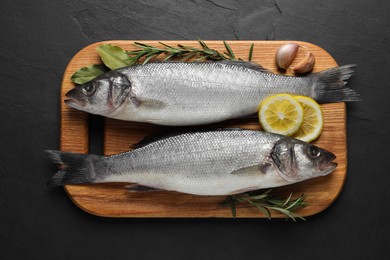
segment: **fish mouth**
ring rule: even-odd
[[[80,109],[84,107],[85,107],[86,103],[87,102],[83,102],[83,100],[78,98],[77,97],[76,89],[74,88],[67,92],[65,95],[68,98],[64,99],[64,103],[73,108]]]
[[[325,157],[323,162],[320,166],[321,174],[323,176],[327,175],[335,170],[335,169],[338,165],[337,163],[333,161],[334,159],[335,161],[336,157],[333,153],[327,152],[326,151]]]
[[[78,100],[70,99],[65,99],[64,102],[66,104],[70,107],[77,109],[82,109],[84,106],[77,101]]]

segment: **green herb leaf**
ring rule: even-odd
[[[230,55],[231,60],[236,60],[236,58],[234,54],[234,53],[231,48],[227,43],[226,41],[223,41],[224,44],[226,49],[227,49],[228,53],[229,57]]]
[[[172,59],[176,54],[177,53],[172,53],[170,54],[164,58],[164,62],[165,61]]]
[[[112,70],[127,66],[133,64],[133,61],[129,56],[125,50],[117,46],[116,46],[109,44],[104,44],[97,47],[97,50],[104,64]]]
[[[150,53],[146,55],[146,59],[144,60],[143,64],[145,64],[151,60],[151,59],[156,57],[160,54],[152,53]]]
[[[170,49],[175,49],[173,47],[162,42],[160,42],[158,43]]]
[[[251,61],[252,59],[253,51],[254,47],[254,43],[252,43],[249,51],[248,61]]]
[[[71,77],[71,79],[74,83],[79,84],[84,84],[101,75],[109,71],[107,67],[102,64],[94,64],[96,65],[92,65],[85,67],[84,67],[75,72]]]
[[[233,218],[236,218],[236,203],[233,199],[232,201],[231,199],[230,204]]]
[[[252,201],[248,201],[250,204],[256,207],[269,219],[271,219],[271,214],[269,210],[269,209],[266,208],[266,207],[259,205],[259,204]]]
[[[263,193],[263,194],[252,196],[250,196],[246,199],[253,200],[261,200],[267,197],[268,195],[267,193]]]

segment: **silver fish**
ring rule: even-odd
[[[254,63],[235,61],[225,61],[221,62],[160,62],[131,66],[111,71],[83,85],[78,86],[68,92],[65,102],[71,107],[94,114],[124,120],[176,126],[207,124],[245,116],[256,113],[262,100],[269,95],[280,93],[288,93],[309,96],[320,102],[331,102],[356,101],[360,99],[356,92],[345,86],[347,80],[353,73],[353,65],[347,65],[330,69],[304,77],[293,77],[274,74]]]
[[[118,182],[128,182],[155,189],[167,190],[199,195],[222,195],[235,194],[253,190],[282,186],[329,174],[336,168],[337,164],[333,161],[336,157],[332,153],[308,143],[284,136],[260,131],[227,129],[219,130],[181,134],[149,142],[140,143],[140,147],[128,152],[110,156],[89,155],[57,151],[48,151],[51,158],[55,163],[60,165],[59,170],[48,182],[49,187],[70,184]]]

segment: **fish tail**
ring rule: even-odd
[[[360,95],[355,91],[350,88],[346,87],[347,81],[353,74],[354,72],[353,68],[357,66],[354,64],[350,64],[328,69],[312,75],[314,82],[314,89],[313,98],[315,99],[320,103],[338,102],[361,101]]]
[[[75,184],[90,183],[94,181],[96,175],[94,172],[94,168],[92,163],[95,158],[100,156],[57,151],[55,150],[47,150],[49,157],[54,163],[58,165],[58,170],[51,179],[48,179],[47,186],[60,186],[68,184]]]

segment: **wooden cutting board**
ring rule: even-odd
[[[231,207],[222,206],[221,202],[225,200],[225,196],[198,196],[165,191],[157,192],[128,193],[124,187],[125,183],[112,183],[110,184],[73,185],[66,185],[65,190],[74,203],[83,210],[95,215],[107,217],[215,217],[232,218]],[[322,104],[324,118],[324,127],[322,135],[313,143],[332,152],[337,156],[338,167],[332,174],[288,186],[273,189],[273,194],[285,199],[292,191],[297,197],[303,193],[307,196],[308,206],[295,212],[302,216],[309,216],[325,210],[337,197],[341,192],[346,176],[346,109],[344,103]],[[133,41],[117,41],[97,42],[84,48],[75,55],[67,66],[62,83],[61,108],[61,150],[82,153],[88,153],[88,114],[68,107],[63,102],[65,93],[75,86],[70,79],[72,74],[82,67],[100,62],[96,47],[108,43],[120,46],[128,51],[135,48],[131,45]],[[133,122],[126,122],[110,119],[105,119],[104,134],[104,154],[109,155],[128,151],[131,145],[148,135],[173,131],[177,132],[178,128],[158,126]],[[287,42],[281,41],[228,41],[236,56],[247,59],[251,42],[255,44],[252,61],[262,64],[266,68],[279,74],[274,63],[274,56],[277,48]],[[330,54],[318,46],[305,42],[297,42],[315,55],[316,61],[314,72],[337,66],[337,64]],[[230,121],[207,127],[239,127],[243,128],[261,130],[257,118]],[[261,218],[265,217],[257,209],[247,205],[238,205],[237,210],[237,217],[250,218]],[[223,52],[225,49],[222,41],[205,41],[210,47]],[[196,41],[163,41],[170,45],[182,44],[189,46],[199,46]],[[303,58],[304,54],[303,48],[299,53],[294,63]],[[272,217],[281,218],[285,216],[277,212],[272,212]],[[140,41],[148,44],[157,46],[159,41]]]

